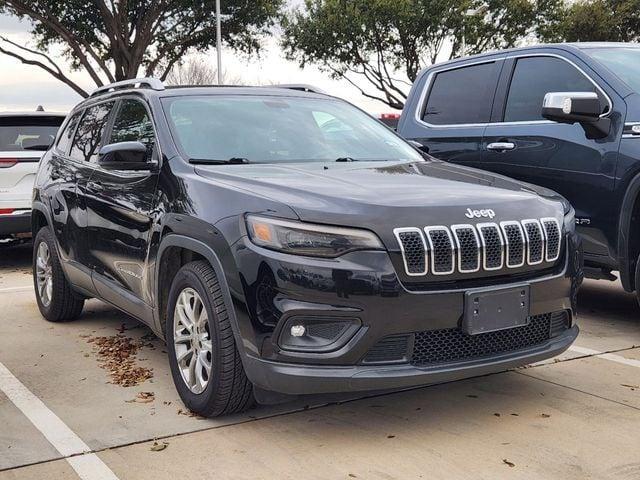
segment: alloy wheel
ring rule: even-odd
[[[189,389],[196,394],[202,393],[206,388],[210,380],[213,354],[207,311],[200,296],[193,288],[187,287],[180,292],[174,311],[174,327],[173,331],[174,349],[178,366],[183,380]]]
[[[46,242],[41,242],[38,246],[36,258],[36,275],[37,293],[41,302],[44,307],[48,307],[51,302],[53,287],[53,280],[51,258],[50,250]]]

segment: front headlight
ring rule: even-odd
[[[349,252],[359,250],[383,250],[384,246],[375,234],[366,230],[320,225],[253,215],[248,215],[246,219],[247,229],[252,242],[262,247],[287,253],[318,257],[334,258]]]

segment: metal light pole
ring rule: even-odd
[[[222,73],[221,40],[221,17],[220,0],[216,0],[216,40],[217,62],[217,70],[218,84],[221,85],[222,83]]]

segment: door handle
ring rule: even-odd
[[[516,147],[515,143],[511,142],[492,142],[494,143],[490,143],[486,146],[487,150],[496,151],[506,151],[515,149]]]

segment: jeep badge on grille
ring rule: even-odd
[[[495,213],[492,209],[488,209],[474,210],[467,208],[467,210],[465,214],[466,217],[472,219],[472,218],[476,218],[487,217],[492,219],[495,217]]]

